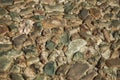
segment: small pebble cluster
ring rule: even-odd
[[[120,80],[120,0],[0,0],[0,80]]]

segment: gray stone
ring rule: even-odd
[[[11,73],[11,79],[14,80],[24,80],[23,76],[20,74],[13,73],[12,75]]]
[[[43,69],[45,71],[43,72],[50,76],[53,76],[55,73],[55,67],[54,62],[51,61],[51,62],[46,63]]]
[[[78,51],[88,43],[84,40],[82,39],[77,39],[72,41],[71,41],[69,45],[68,46],[68,50],[65,52],[67,53],[65,53],[69,60],[72,58],[73,54],[77,52]]]
[[[24,54],[23,53],[23,52],[19,50],[12,49],[10,50],[5,52],[4,54],[9,57],[14,58],[16,58]]]
[[[120,10],[117,15],[118,18],[120,18]]]
[[[86,9],[82,9],[81,11],[80,9],[79,17],[84,20],[85,19],[86,19],[89,13],[90,12]]]
[[[26,46],[23,50],[26,56],[26,58],[32,57],[37,55],[38,53],[36,47],[33,45],[28,45],[30,46]]]
[[[0,18],[4,16],[7,12],[7,10],[5,10],[5,9],[0,7]]]
[[[118,20],[112,20],[111,22],[111,26],[116,27],[118,27],[120,25],[120,21]]]
[[[12,60],[11,59],[4,56],[2,57],[0,57],[0,72],[4,72],[8,70],[9,70],[10,66],[11,68]]]
[[[78,62],[80,63],[76,62],[78,63],[73,64],[68,73],[67,74],[67,79],[78,80],[88,71],[89,67],[90,66],[86,63]]]
[[[68,33],[64,33],[61,38],[61,42],[66,45],[69,43],[70,39],[69,34]]]
[[[49,40],[46,42],[46,49],[47,49],[51,51],[55,48],[55,43],[53,41]]]
[[[20,17],[18,13],[14,12],[11,12],[9,13],[13,21],[20,21],[21,18]]]
[[[73,61],[77,61],[85,59],[84,58],[84,57],[83,53],[79,52],[76,52],[73,56]]]
[[[14,0],[0,0],[0,5],[3,6],[12,5]]]

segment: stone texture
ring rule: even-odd
[[[14,80],[25,80],[21,74],[18,74],[14,73],[12,74],[11,75],[11,79]]]
[[[13,61],[9,58],[2,56],[4,57],[0,57],[0,72],[4,72],[10,69],[12,62]]]
[[[118,58],[113,59],[115,58],[106,60],[106,65],[110,67],[119,67],[120,65],[120,59]]]
[[[72,41],[71,41],[69,45],[68,44],[68,49],[66,53],[65,53],[69,59],[70,58],[71,58],[75,52],[79,51],[82,47],[86,45],[87,43],[85,40],[81,39],[77,39]]]
[[[44,73],[45,73],[50,76],[53,76],[55,73],[55,66],[54,62],[49,62],[45,64],[44,69]]]
[[[75,80],[79,80],[85,73],[89,68],[89,65],[86,63],[79,62],[81,63],[76,63],[72,65],[72,66],[67,74],[67,79]]]

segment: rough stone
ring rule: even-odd
[[[11,79],[14,80],[25,80],[21,74],[12,73],[11,75]]]
[[[55,66],[54,62],[49,62],[45,64],[44,69],[43,67],[44,73],[45,73],[50,76],[53,76],[55,73]]]
[[[67,55],[68,59],[72,58],[73,54],[78,51],[84,46],[88,43],[84,40],[82,39],[77,39],[72,41],[71,41],[68,46],[68,49],[65,54]]]
[[[90,66],[86,63],[79,62],[81,63],[76,63],[72,65],[72,66],[67,74],[67,79],[78,80],[84,75],[86,71],[88,71],[89,67]]]
[[[46,42],[46,49],[47,49],[51,51],[55,48],[55,43],[53,41],[49,40]]]
[[[0,57],[0,72],[4,72],[10,69],[12,62],[12,60],[11,59],[4,56],[2,57]]]

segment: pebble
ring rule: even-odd
[[[21,74],[12,73],[11,75],[11,79],[14,80],[25,80]]]
[[[5,15],[7,14],[7,10],[5,10],[5,9],[0,7],[0,18],[1,18]]]
[[[13,39],[13,43],[16,47],[22,45],[23,43],[27,38],[28,37],[24,34],[20,35]]]
[[[84,20],[85,19],[86,19],[89,13],[88,9],[83,9],[79,11],[81,12],[77,15],[81,16],[79,17]]]
[[[43,67],[44,73],[45,73],[50,76],[53,76],[55,73],[55,63],[53,62],[49,62],[45,64],[44,69]]]
[[[51,52],[55,47],[55,43],[52,41],[48,40],[46,43],[46,49],[50,50]]]
[[[71,41],[68,46],[68,50],[65,52],[67,53],[65,53],[69,60],[70,59],[71,59],[74,53],[78,51],[88,43],[84,40],[82,39],[77,39],[72,41]]]
[[[88,71],[89,67],[90,66],[86,63],[79,62],[81,63],[76,63],[72,65],[72,66],[67,74],[67,79],[78,80],[84,75],[86,71]]]
[[[1,62],[0,67],[0,72],[4,72],[10,69],[11,66],[13,61],[12,60],[11,58],[8,58],[4,56],[2,57],[0,57],[0,64]]]

